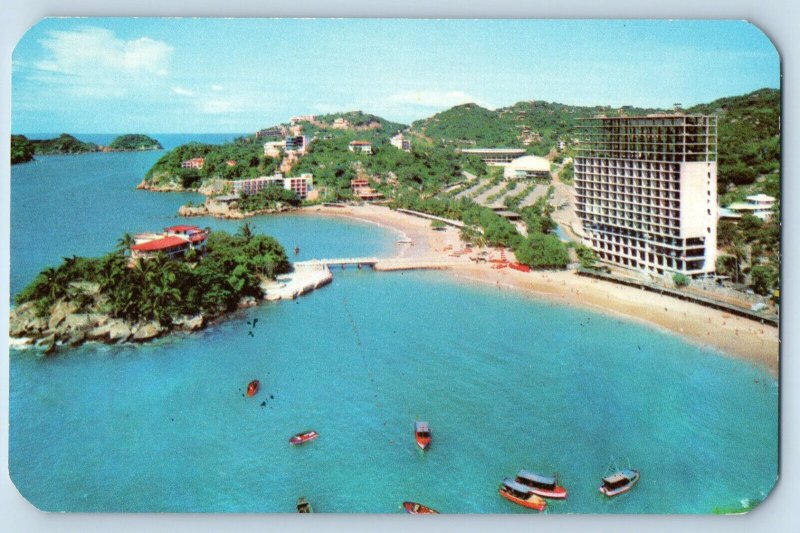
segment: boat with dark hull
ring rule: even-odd
[[[297,513],[312,513],[314,512],[312,507],[305,497],[300,497],[297,502]]]

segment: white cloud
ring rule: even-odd
[[[233,101],[222,99],[204,99],[200,104],[200,112],[207,114],[223,114],[237,111]]]
[[[44,58],[35,63],[37,81],[65,87],[74,94],[97,97],[109,97],[120,96],[142,85],[150,85],[153,78],[164,78],[169,74],[170,58],[174,49],[165,42],[143,37],[131,40],[120,39],[110,30],[93,27],[88,27],[77,30],[48,32],[47,37],[39,41],[46,53]]]
[[[217,92],[219,92],[223,90],[223,86],[217,84],[213,84],[212,86],[211,84],[211,90]]]
[[[434,108],[446,108],[465,103],[477,103],[478,105],[487,106],[474,97],[461,91],[442,91],[423,90],[419,91],[402,91],[391,95],[388,99],[391,103],[400,104],[413,105]]]
[[[172,87],[172,91],[176,94],[180,95],[181,96],[192,97],[195,95],[194,91],[178,86],[174,86],[176,87]]]

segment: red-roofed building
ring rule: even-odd
[[[204,165],[204,158],[199,157],[183,161],[181,164],[181,168],[189,168],[202,169]]]
[[[350,142],[348,146],[349,151],[354,152],[359,152],[368,154],[372,154],[372,146],[370,142],[358,140],[353,140],[355,141]]]
[[[234,160],[228,160],[227,162],[226,160],[226,165],[230,167],[233,167],[237,165],[237,162]]]
[[[161,253],[165,254],[168,258],[175,258],[184,255],[190,248],[201,252],[205,250],[206,241],[210,231],[191,225],[176,225],[164,229],[162,234],[151,233],[135,235],[135,244],[130,247],[132,263],[139,259],[146,259]]]

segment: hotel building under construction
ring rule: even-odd
[[[578,151],[575,161],[576,212],[582,223],[584,244],[592,248],[602,262],[657,275],[680,273],[693,277],[711,274],[715,271],[717,211],[716,117],[699,115],[660,114],[635,117],[598,117],[579,120]]]

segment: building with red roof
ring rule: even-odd
[[[130,247],[132,263],[139,259],[146,259],[159,254],[164,254],[169,258],[175,258],[184,256],[188,250],[193,249],[203,253],[210,230],[191,225],[176,225],[164,229],[163,233],[159,234],[151,233],[140,234],[135,236],[135,244]]]
[[[372,146],[370,142],[366,141],[359,140],[355,140],[350,142],[348,146],[349,151],[354,152],[359,152],[368,154],[372,154]]]

